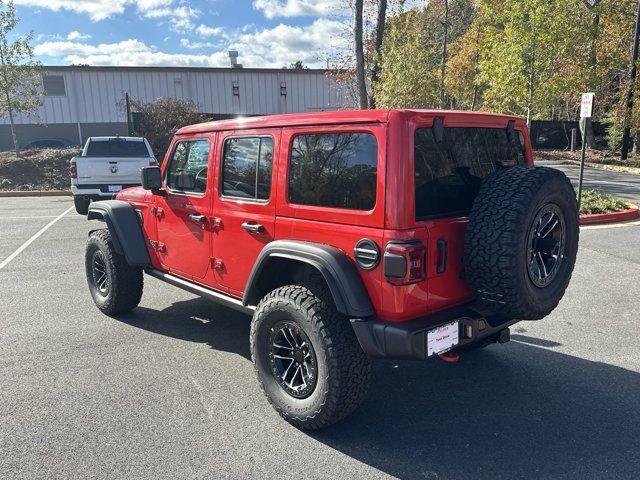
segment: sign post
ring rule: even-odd
[[[578,192],[578,208],[580,211],[583,182],[584,169],[587,137],[587,131],[589,127],[592,115],[595,93],[583,93],[581,100],[581,109],[580,113],[581,121],[583,120],[582,142],[580,166],[580,170]]]

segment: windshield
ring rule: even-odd
[[[149,157],[149,153],[147,149],[146,144],[142,141],[131,141],[123,139],[112,139],[104,141],[96,140],[91,140],[87,148],[86,157]]]

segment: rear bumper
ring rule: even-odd
[[[475,343],[499,341],[503,342],[508,340],[508,327],[520,320],[502,318],[495,316],[485,316],[469,307],[459,307],[405,322],[389,323],[374,319],[352,319],[351,322],[359,342],[364,351],[372,357],[379,357],[403,359],[419,359],[423,360],[427,358],[427,332],[441,326],[455,321],[459,321],[459,344],[452,350],[457,350]]]
[[[71,187],[72,194],[75,196],[82,196],[92,200],[99,199],[112,199],[117,192],[109,192],[109,184],[88,184],[82,185],[72,184]],[[122,186],[123,189],[139,185],[137,184],[117,184]]]

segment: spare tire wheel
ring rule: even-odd
[[[577,203],[573,187],[564,173],[553,168],[514,166],[500,169],[490,175],[482,186],[473,204],[465,237],[464,256],[465,277],[480,308],[516,319],[534,320],[543,318],[555,308],[563,296],[571,277],[575,262],[579,236],[579,220]]]

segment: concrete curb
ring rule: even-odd
[[[71,191],[63,190],[53,190],[49,191],[0,191],[0,197],[29,197],[52,196],[72,196]]]
[[[633,175],[640,175],[640,168],[634,167],[628,167],[616,165],[612,165],[604,164],[597,163],[585,162],[585,167],[601,170],[614,172],[619,173],[627,173]],[[559,161],[566,165],[580,166],[580,163],[581,162],[569,159],[564,159]]]
[[[637,206],[629,209],[617,212],[612,212],[600,214],[586,214],[580,215],[580,225],[594,225],[616,223],[632,220],[640,219],[640,212]]]

